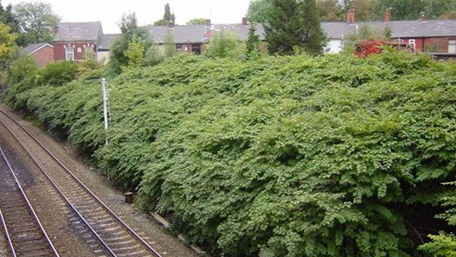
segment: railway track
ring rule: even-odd
[[[15,173],[1,147],[0,150],[0,193],[2,196],[0,199],[0,217],[6,236],[7,240],[12,256],[59,256],[57,251],[40,221],[35,211],[16,176]]]
[[[0,110],[0,121],[33,160],[50,182],[64,199],[85,226],[103,247],[104,251],[111,256],[126,256],[130,257],[149,256],[161,257],[160,253],[152,247],[117,215],[111,210],[81,181],[53,154],[37,139],[4,111]]]

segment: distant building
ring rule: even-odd
[[[385,10],[384,21],[362,22],[355,22],[355,10],[350,10],[347,16],[347,22],[322,22],[321,25],[326,33],[328,39],[327,52],[332,53],[337,53],[341,51],[343,47],[343,41],[352,34],[357,32],[363,26],[368,26],[374,29],[379,29],[383,31],[387,28],[391,29],[393,39],[399,43],[407,45],[411,48],[416,51],[427,53],[434,55],[456,55],[456,20],[426,20],[424,16],[416,20],[390,21],[391,14],[389,10]]]
[[[72,22],[70,23],[61,23],[55,28],[54,41],[54,60],[72,60],[77,61],[84,60],[88,54],[94,54],[97,59],[97,51],[100,39],[103,35],[101,22]]]
[[[383,30],[387,28],[391,30],[393,39],[399,43],[410,47],[415,51],[428,53],[434,56],[445,58],[456,56],[456,20],[427,20],[423,17],[417,20],[395,21],[390,21],[390,11],[386,9],[383,21],[363,22],[357,22],[355,18],[355,12],[352,8],[347,15],[347,22],[322,22],[321,25],[328,39],[325,53],[338,53],[342,51],[345,41],[351,34],[355,33],[363,26],[369,26],[374,29]],[[90,48],[94,53],[97,60],[108,59],[111,44],[121,34],[103,34],[101,22],[78,22],[74,23],[61,23],[56,30],[54,41],[54,60],[85,60],[85,52]],[[249,25],[245,17],[240,24],[212,24],[210,20],[206,20],[206,24],[200,25],[186,25],[152,26],[146,27],[155,43],[164,51],[166,42],[166,34],[172,35],[177,51],[185,51],[200,54],[205,52],[205,46],[212,38],[215,33],[223,30],[233,32],[243,41],[248,40]],[[265,40],[263,24],[257,24],[255,33],[260,36],[260,40]]]
[[[54,47],[51,45],[47,43],[39,43],[37,44],[33,44],[21,49],[19,53],[22,55],[28,55],[32,57],[36,62],[40,68],[42,68],[52,61],[54,61]]]

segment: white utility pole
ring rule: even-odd
[[[108,98],[108,92],[107,83],[105,78],[102,78],[102,82],[103,98],[103,105],[104,123],[104,128],[106,132],[108,128],[108,104],[107,106]],[[108,143],[108,141],[106,137],[106,146]]]

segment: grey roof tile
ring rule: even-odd
[[[67,23],[62,23],[58,25],[58,30],[54,37],[54,41],[98,41],[99,36],[103,34],[102,29],[101,22],[69,22]]]
[[[47,45],[53,48],[53,46],[47,43],[38,43],[36,44],[32,44],[25,47],[21,49],[20,48],[19,54],[24,55],[29,55],[33,53],[43,47]]]
[[[112,42],[120,36],[120,34],[105,34],[101,36],[100,35],[100,39],[98,45],[98,50],[109,50],[112,43]]]
[[[321,24],[329,39],[341,39],[356,31],[356,28],[365,25],[372,26],[370,27],[385,29],[388,25],[391,29],[393,38],[401,38],[399,37],[407,38],[436,37],[456,36],[456,20],[429,20],[425,21],[415,20],[411,21],[408,20],[404,21],[392,21],[388,24],[380,21],[370,22],[361,22],[354,24],[350,24],[343,22],[322,22]]]

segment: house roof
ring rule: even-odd
[[[98,46],[98,50],[109,50],[112,43],[112,42],[120,36],[120,34],[105,34],[100,36]]]
[[[165,38],[168,32],[172,34],[174,38],[174,42],[178,44],[181,43],[198,43],[205,42],[209,41],[213,34],[215,32],[223,30],[232,32],[239,36],[241,40],[247,40],[248,37],[249,25],[235,24],[216,24],[211,26],[201,25],[177,25],[173,27],[163,26],[151,26],[147,28],[153,39],[157,44],[162,44],[166,42]],[[256,33],[263,39],[264,30],[262,25],[258,23]]]
[[[98,41],[99,36],[103,34],[102,29],[101,22],[68,22],[66,23],[62,23],[58,25],[58,30],[54,37],[54,41]]]
[[[404,21],[392,21],[387,24],[381,21],[369,22],[361,22],[354,24],[349,24],[345,22],[322,22],[321,24],[324,31],[325,31],[328,39],[341,39],[355,32],[357,28],[366,25],[371,26],[369,27],[384,29],[388,26],[392,31],[392,38],[409,38],[432,37],[456,36],[456,20],[430,20],[424,21],[416,20],[406,20]]]
[[[36,43],[38,44],[33,44],[25,47],[21,49],[20,49],[19,53],[22,55],[30,55],[41,49],[45,47],[49,47],[53,48],[53,46],[47,43]]]

